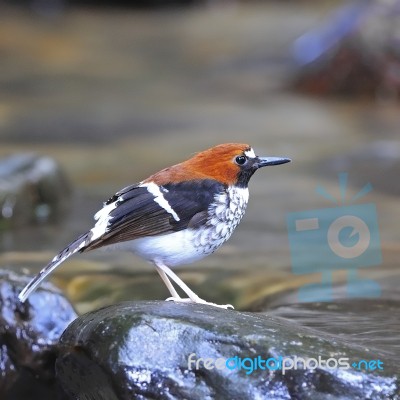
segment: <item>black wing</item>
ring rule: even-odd
[[[190,227],[195,228],[207,223],[209,205],[214,201],[215,195],[226,190],[225,186],[217,181],[210,179],[189,181],[178,183],[170,183],[159,187],[162,195],[175,214],[163,207],[156,201],[156,197],[146,187],[139,184],[126,187],[108,200],[105,205],[115,202],[116,206],[109,214],[109,220],[106,232],[87,246],[85,251],[118,242],[132,240],[141,237],[159,235],[182,230]]]

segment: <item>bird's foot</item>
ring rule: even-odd
[[[231,304],[221,305],[214,303],[205,301],[199,297],[193,298],[170,297],[165,300],[167,301],[173,301],[179,303],[192,303],[203,304],[215,307],[226,309],[234,309],[234,308]]]

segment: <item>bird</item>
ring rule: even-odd
[[[233,308],[230,304],[221,305],[205,301],[196,294],[173,272],[171,268],[197,261],[211,254],[228,240],[244,215],[248,203],[249,195],[248,185],[250,179],[256,171],[262,167],[287,163],[292,160],[285,157],[257,157],[251,145],[239,143],[224,143],[200,152],[185,161],[163,169],[138,183],[127,186],[108,199],[94,217],[96,222],[92,228],[73,241],[54,257],[25,287],[18,296],[20,302],[24,303],[50,273],[73,254],[85,252],[103,247],[112,249],[127,250],[152,263],[171,294],[167,301],[199,303],[224,308]],[[183,298],[179,295],[173,283],[188,296]]]

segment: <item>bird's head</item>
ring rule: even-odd
[[[290,159],[281,157],[263,157],[257,156],[251,146],[246,144],[234,143],[226,143],[211,148],[198,153],[188,160],[160,172],[156,178],[157,183],[162,184],[167,183],[167,181],[178,181],[194,179],[214,179],[228,185],[235,185],[241,187],[247,187],[249,180],[256,170],[266,166],[283,164],[291,161]]]

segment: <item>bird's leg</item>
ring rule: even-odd
[[[179,302],[192,302],[200,304],[204,304],[226,309],[229,308],[234,308],[231,304],[224,305],[220,305],[203,300],[188,287],[173,271],[161,262],[157,261],[155,264],[158,271],[162,279],[171,293],[172,297],[167,299],[168,300]],[[177,284],[188,296],[188,298],[180,298],[176,291],[173,287],[169,279],[169,278]]]
[[[157,265],[155,265],[156,267],[156,269],[164,283],[167,287],[173,299],[181,299],[181,298],[173,286],[168,277],[162,269]]]

